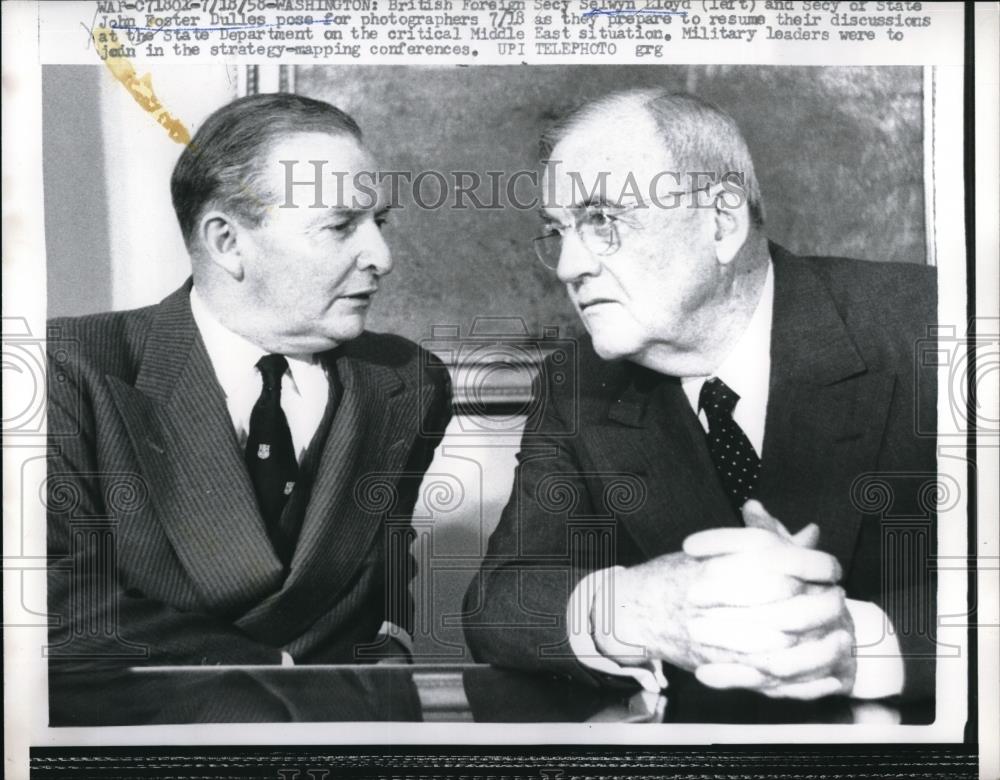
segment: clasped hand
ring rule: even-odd
[[[835,557],[815,549],[820,533],[813,523],[793,536],[757,502],[749,501],[743,508],[745,528],[717,528],[693,534],[684,541],[683,550],[617,572],[600,598],[603,616],[612,615],[605,631],[595,629],[595,641],[600,652],[627,666],[653,657],[694,672],[702,683],[715,688],[750,688],[772,697],[807,699],[852,691],[855,675],[854,630],[842,588],[838,586],[843,571]]]

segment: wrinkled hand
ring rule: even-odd
[[[805,567],[800,570],[802,590],[787,599],[740,607],[722,604],[710,605],[688,626],[688,633],[700,642],[732,653],[727,660],[710,660],[696,667],[695,674],[702,683],[717,688],[750,688],[772,697],[811,699],[832,694],[850,694],[856,673],[856,660],[853,655],[854,631],[843,589],[833,584],[840,579],[839,565],[835,567],[836,577],[817,579]],[[746,528],[720,528],[694,534],[685,541],[684,550],[693,556],[711,561],[751,552],[762,564],[773,557],[798,559],[796,549],[824,555],[813,549],[818,541],[818,528],[812,524],[793,536],[756,501],[746,503],[743,510]],[[784,646],[771,635],[774,631],[786,638]]]
[[[633,665],[655,657],[687,670],[704,669],[709,676],[743,673],[731,667],[747,666],[758,673],[764,668],[764,659],[780,658],[791,667],[796,659],[786,660],[784,653],[795,649],[801,627],[811,620],[818,631],[824,623],[811,616],[823,606],[828,614],[838,613],[843,596],[835,586],[842,573],[834,557],[812,548],[818,535],[815,526],[804,530],[797,544],[785,531],[785,536],[760,526],[748,528],[717,529],[690,536],[682,552],[668,554],[619,572],[595,601],[593,615],[595,644],[602,653],[623,665]],[[599,623],[610,614],[607,627]],[[817,585],[831,593],[817,593]],[[789,615],[801,615],[797,621],[789,619]]]

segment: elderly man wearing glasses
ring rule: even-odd
[[[914,419],[934,420],[934,372],[914,373],[914,346],[936,322],[936,276],[930,267],[794,255],[766,239],[761,196],[748,146],[730,116],[694,97],[649,90],[616,93],[582,107],[547,135],[546,233],[534,241],[540,259],[557,274],[590,335],[572,382],[549,382],[545,365],[536,386],[539,402],[523,438],[514,490],[465,601],[465,633],[475,658],[502,666],[544,670],[600,685],[628,680],[655,692],[679,669],[716,688],[747,688],[778,698],[931,696],[934,683],[934,584],[928,572],[935,541],[933,508],[921,501],[921,486],[936,479],[935,441],[915,434]],[[893,491],[892,506],[877,513],[857,497],[871,475],[883,475]],[[892,545],[884,516],[919,518],[916,542]]]

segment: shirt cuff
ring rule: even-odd
[[[899,644],[889,618],[881,608],[871,602],[847,599],[846,605],[854,625],[855,639],[856,674],[851,696],[860,699],[875,699],[901,694],[904,683],[904,664]]]
[[[281,667],[289,667],[296,666],[293,657],[286,651],[281,651]]]
[[[647,658],[640,666],[623,666],[599,652],[594,640],[595,623],[603,629],[614,624],[609,620],[613,607],[603,595],[607,593],[614,593],[613,588],[604,586],[611,583],[616,572],[625,567],[617,566],[593,572],[582,578],[571,594],[567,610],[566,623],[570,646],[577,659],[586,667],[608,675],[633,678],[647,692],[658,696],[661,690],[667,688],[667,681],[663,673],[661,660]],[[631,651],[639,658],[646,658],[642,649],[623,645],[626,652]]]
[[[394,640],[403,646],[409,656],[413,657],[413,640],[409,633],[396,624],[389,621],[384,621],[377,634],[378,637],[386,636]]]

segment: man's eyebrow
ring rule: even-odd
[[[571,208],[581,210],[583,209],[605,207],[618,208],[622,205],[618,202],[613,202],[603,197],[589,197],[578,204],[574,204]]]
[[[594,207],[612,205],[601,199],[588,199],[579,203],[575,202],[569,206],[561,207],[557,206],[547,207],[543,207],[538,210],[539,216],[544,220],[559,221],[554,217],[548,213],[550,209],[557,209],[561,211],[578,212]]]
[[[385,205],[377,209],[353,207],[342,207],[334,206],[327,209],[325,217],[357,219],[362,218],[372,213],[376,217],[381,217],[391,210],[390,205]]]
[[[622,205],[617,202],[612,202],[602,197],[589,197],[581,201],[572,203],[572,204],[563,208],[567,211],[582,211],[593,208],[599,208],[606,207],[617,208]],[[542,213],[544,213],[544,209],[541,209]]]

